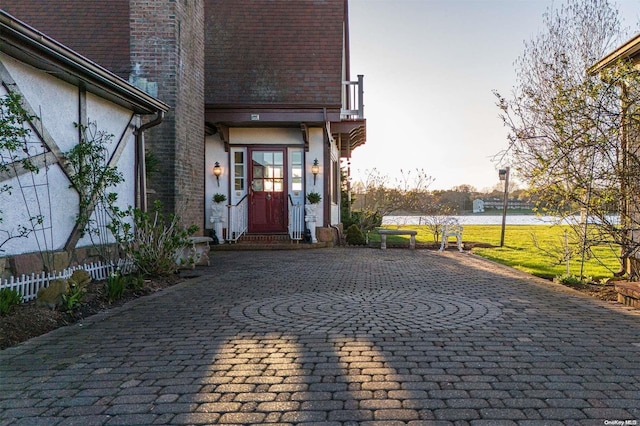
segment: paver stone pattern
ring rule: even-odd
[[[198,276],[162,292],[0,352],[0,425],[302,424],[319,425],[631,425],[640,423],[640,317],[638,311],[618,304],[591,299],[556,284],[550,283],[466,254],[402,249],[383,250],[335,248],[318,250],[215,252],[210,265],[194,271]]]

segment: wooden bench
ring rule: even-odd
[[[440,251],[444,251],[448,245],[448,237],[456,237],[457,246],[459,251],[463,252],[462,240],[462,236],[463,226],[459,224],[456,219],[450,219],[445,222],[443,229],[441,245],[440,247]]]
[[[415,246],[415,236],[417,235],[417,231],[413,230],[389,229],[378,229],[378,232],[381,238],[381,249],[386,249],[386,239],[387,235],[410,235],[409,248],[414,250]]]

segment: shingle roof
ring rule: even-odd
[[[123,78],[128,78],[130,70],[129,30],[129,0],[49,0],[45,1],[1,0],[1,9],[104,67]]]
[[[209,105],[237,105],[284,104],[333,106],[341,104],[342,59],[343,51],[344,0],[207,0],[205,4],[206,17],[205,66],[205,103]]]

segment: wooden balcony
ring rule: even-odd
[[[331,122],[331,132],[339,147],[341,153],[341,157],[350,158],[352,150],[366,142],[366,119],[364,118],[363,85],[363,75],[358,75],[358,81],[343,81],[343,95],[341,113],[339,122]]]

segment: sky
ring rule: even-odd
[[[524,51],[524,42],[531,40],[544,29],[542,15],[550,7],[558,7],[565,0],[349,0],[351,80],[355,80],[358,74],[364,74],[364,114],[367,121],[367,142],[353,151],[351,159],[351,175],[354,181],[363,180],[373,170],[388,178],[390,184],[402,179],[402,173],[414,176],[420,170],[434,179],[428,189],[450,189],[459,185],[470,185],[481,191],[499,185],[498,169],[508,164],[496,165],[492,158],[507,147],[507,131],[500,120],[494,91],[508,97],[516,83],[514,62]],[[640,0],[614,0],[620,10],[624,26],[636,28],[640,15]],[[517,182],[517,176],[511,175],[512,181]]]

